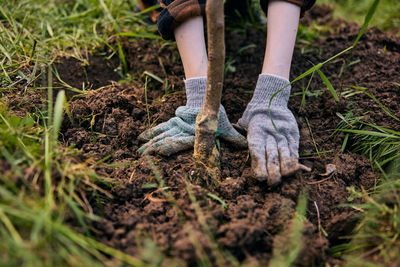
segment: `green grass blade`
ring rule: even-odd
[[[49,128],[50,127],[53,125],[53,120],[52,122],[53,116],[53,89],[52,85],[53,73],[51,68],[49,65],[48,70],[48,89],[47,87],[48,93],[48,120],[47,124]]]
[[[53,129],[53,136],[52,136],[54,144],[55,145],[57,141],[63,117],[63,112],[65,97],[65,91],[63,90],[59,92],[57,96],[55,105],[54,110]]]
[[[228,206],[225,201],[220,198],[216,195],[211,193],[208,193],[207,196],[210,196],[208,197],[212,198],[220,203],[225,210]]]
[[[380,0],[374,0],[364,20],[364,22],[360,31],[358,35],[353,44],[353,47],[355,47],[364,33],[366,29],[367,29],[372,18],[375,13],[379,3],[380,3]]]
[[[144,71],[143,74],[144,75],[146,75],[154,79],[162,84],[165,82],[161,79],[161,78],[154,74],[148,71]]]
[[[119,57],[122,63],[124,73],[127,73],[128,71],[128,67],[125,56],[122,46],[119,40],[117,38],[117,42]]]
[[[4,225],[7,229],[16,243],[22,245],[23,243],[23,241],[21,237],[16,229],[10,220],[0,207],[0,220]]]
[[[162,38],[158,35],[152,33],[144,32],[121,32],[114,35],[117,36],[122,36],[134,38],[152,39],[158,40],[162,40]]]
[[[53,194],[52,189],[53,191],[52,184],[52,174],[51,176],[52,170],[52,149],[51,145],[52,141],[51,142],[51,137],[48,130],[46,130],[45,137],[45,189],[45,197],[48,207],[52,207],[54,203]]]
[[[154,10],[158,9],[159,7],[160,9],[160,5],[158,4],[151,6],[137,13],[138,15],[142,15]]]
[[[391,117],[397,121],[400,121],[400,119],[396,116],[384,105],[375,97],[371,94],[369,93],[365,87],[355,86],[351,86],[349,87],[360,91],[361,91],[377,103],[385,112],[386,113]]]
[[[304,107],[306,103],[306,95],[308,91],[312,81],[314,77],[315,72],[314,71],[311,75],[311,76],[309,80],[305,89],[304,90],[304,85],[302,88],[302,95],[301,93],[302,98],[301,102],[300,107]]]
[[[299,197],[298,202],[295,213],[290,223],[290,228],[282,233],[280,233],[284,235],[287,242],[283,243],[282,240],[276,244],[274,244],[273,253],[271,260],[268,266],[273,267],[277,266],[282,267],[288,267],[293,266],[294,263],[302,249],[302,245],[301,239],[304,226],[305,216],[307,205],[307,193],[302,192]]]
[[[327,87],[330,91],[332,95],[337,102],[339,102],[339,98],[336,92],[331,83],[325,75],[320,69],[318,69],[316,70],[323,81]]]
[[[356,134],[362,135],[366,135],[378,137],[382,137],[391,138],[400,139],[400,137],[398,136],[385,133],[376,132],[374,131],[362,130],[344,129],[339,129],[339,131],[341,131]]]

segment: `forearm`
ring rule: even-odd
[[[279,1],[275,0],[269,2],[268,15],[268,24],[267,43],[262,71],[262,73],[267,73],[279,76],[284,78],[289,79],[290,68],[297,32],[300,14],[300,6],[284,1]]]
[[[205,15],[205,8],[206,0],[163,0],[159,0],[161,7],[161,11],[157,18],[158,29],[160,33],[164,39],[174,39],[174,32],[177,27],[186,21],[192,18]],[[283,2],[287,2],[297,6],[300,8],[302,13],[311,8],[315,1],[316,0],[282,0]],[[271,13],[268,10],[269,4],[273,1],[265,0],[260,0],[261,7],[265,13],[269,15]],[[235,2],[245,0],[228,0],[225,5],[231,5]],[[280,16],[286,18],[281,13]],[[235,5],[237,6],[243,6],[242,5]]]
[[[208,62],[207,57],[204,34],[203,18],[201,16],[197,16],[186,21],[177,27],[174,32],[175,37],[178,48],[181,58],[185,73],[186,79],[201,77],[205,77],[207,74],[207,66]]]

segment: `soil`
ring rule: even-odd
[[[351,152],[351,140],[342,153],[343,134],[333,132],[341,120],[338,115],[352,111],[355,116],[366,115],[365,121],[400,130],[400,125],[395,123],[371,98],[364,94],[357,94],[350,98],[342,98],[338,104],[317,74],[308,88],[312,95],[306,97],[306,105],[300,109],[302,87],[307,86],[308,79],[294,83],[289,106],[297,118],[301,135],[300,146],[301,162],[313,168],[311,173],[301,173],[285,178],[279,187],[272,188],[251,178],[249,154],[247,150],[238,150],[221,140],[221,170],[224,180],[215,188],[205,188],[187,181],[193,168],[192,151],[186,151],[169,157],[153,156],[140,158],[136,151],[141,144],[136,137],[146,129],[173,117],[175,109],[185,103],[183,72],[176,47],[153,40],[126,40],[123,45],[132,80],[116,84],[115,66],[107,61],[92,61],[94,72],[84,73],[80,67],[66,59],[57,67],[63,80],[78,88],[90,81],[94,90],[88,91],[87,95],[74,97],[68,105],[74,121],[65,116],[61,139],[67,145],[73,145],[82,150],[86,157],[105,161],[97,166],[97,171],[114,179],[118,183],[109,189],[114,199],[91,200],[96,214],[101,216],[101,220],[93,225],[93,232],[98,240],[132,255],[142,257],[140,248],[149,239],[168,257],[186,265],[195,265],[206,254],[213,262],[218,260],[218,250],[227,250],[240,261],[265,265],[272,256],[272,250],[288,244],[293,217],[300,192],[307,192],[308,202],[303,231],[302,248],[296,261],[296,265],[311,265],[340,264],[341,260],[330,256],[329,249],[346,241],[341,237],[350,235],[358,221],[358,211],[341,205],[350,201],[348,187],[369,189],[376,184],[377,177],[373,172],[367,157]],[[321,69],[336,89],[346,91],[352,85],[364,87],[395,115],[400,117],[400,84],[400,39],[370,28],[361,39],[351,58],[352,64],[344,74],[340,74],[348,55],[340,57]],[[226,75],[222,102],[231,121],[235,122],[239,119],[251,97],[251,93],[261,69],[265,45],[265,32],[246,27],[242,32],[227,32],[227,59],[234,59],[234,71]],[[302,20],[302,24],[317,23],[329,26],[329,31],[321,38],[295,49],[292,70],[292,80],[317,63],[321,62],[349,47],[359,32],[359,26],[332,19],[331,10],[325,7],[316,7]],[[335,164],[336,170],[328,176],[324,175],[327,164]],[[160,77],[163,83],[143,74],[144,70]],[[249,45],[251,47],[237,54],[239,49]],[[316,147],[324,154],[316,155]],[[191,201],[191,191],[197,201]],[[9,105],[16,106],[16,102],[8,101]],[[158,185],[161,179],[165,185]],[[211,197],[218,196],[221,201]],[[228,206],[223,207],[221,200]]]

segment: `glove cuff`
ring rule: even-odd
[[[287,107],[287,105],[290,95],[291,88],[289,80],[279,76],[270,74],[260,74],[257,83],[253,96],[249,104],[251,106],[257,106],[262,105],[268,107],[269,103],[272,97],[271,106],[282,106]],[[274,96],[275,92],[277,94]]]
[[[186,106],[190,108],[201,108],[203,103],[206,91],[207,78],[205,77],[199,77],[197,78],[193,78],[185,80],[184,79],[185,84],[187,101]]]
[[[267,74],[260,74],[257,83],[253,96],[251,100],[247,106],[245,111],[241,119],[239,119],[238,124],[243,129],[247,130],[250,121],[253,116],[258,113],[264,113],[268,111],[269,104],[271,99],[271,108],[273,107],[279,110],[283,110],[287,108],[287,104],[290,96],[290,91],[291,89],[289,81],[286,79],[275,75]],[[274,97],[272,96],[277,93]]]

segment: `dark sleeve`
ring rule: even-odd
[[[160,33],[164,39],[174,39],[174,29],[179,25],[190,18],[198,16],[204,16],[205,12],[205,8],[206,0],[160,0],[160,3],[162,10],[159,15],[157,21],[158,29]]]
[[[157,21],[158,29],[162,37],[165,39],[174,40],[174,29],[179,25],[185,21],[193,17],[205,15],[205,10],[206,0],[158,0],[161,7],[161,11],[158,16]],[[297,5],[301,7],[302,13],[311,8],[314,4],[316,0],[283,0]],[[268,4],[269,0],[260,0],[261,6],[263,10],[267,15]],[[232,0],[227,2],[227,6],[231,2],[240,1],[244,0]],[[148,1],[155,1],[153,0],[138,0],[143,2]]]
[[[316,0],[283,0],[297,5],[301,7],[301,14],[303,15],[305,11],[309,10],[314,4],[315,4]],[[269,0],[260,0],[260,4],[265,14],[267,14]]]

